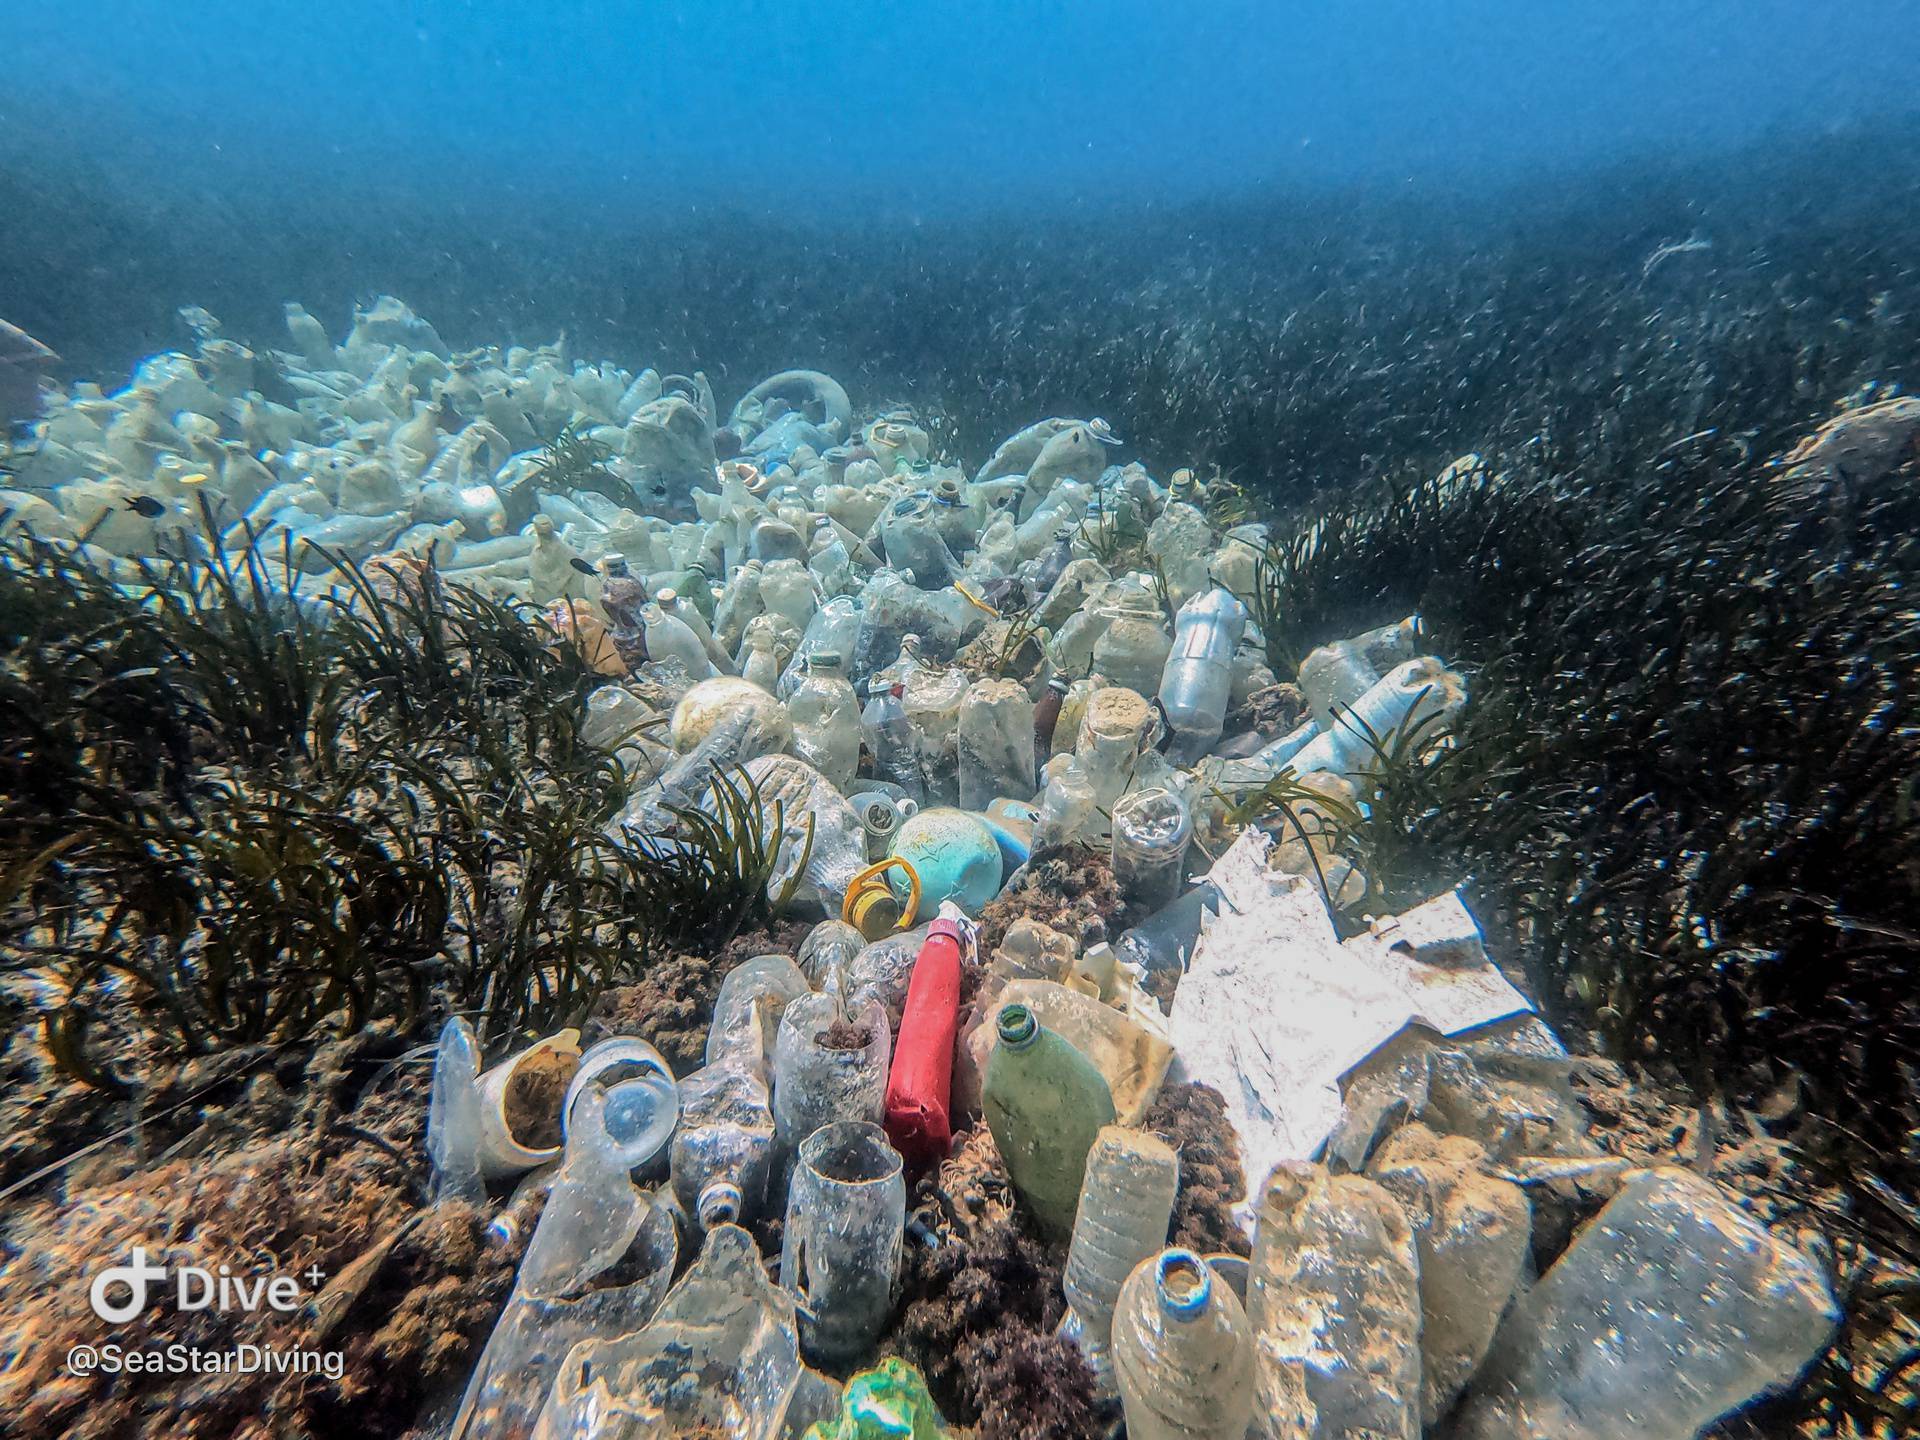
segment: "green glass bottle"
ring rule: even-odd
[[[996,1044],[989,1058],[984,1081],[984,1108],[988,1126],[1014,1185],[1048,1232],[1061,1237],[1071,1232],[1088,1156],[1100,1129],[1117,1119],[1109,1085],[1098,1069],[1068,1041],[1040,1024],[1029,1007],[1012,1003],[999,1012]]]

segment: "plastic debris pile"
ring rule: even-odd
[[[53,403],[0,509],[135,584],[139,558],[247,543],[282,559],[281,583],[308,597],[403,560],[435,564],[448,580],[527,602],[608,681],[590,697],[585,738],[616,753],[630,784],[616,832],[669,847],[723,774],[745,771],[782,846],[768,894],[815,925],[795,954],[754,957],[725,975],[699,1067],[680,1076],[644,1041],[560,1033],[488,1067],[459,1019],[441,1035],[428,1136],[438,1200],[497,1203],[505,1225],[546,1195],[516,1286],[458,1408],[456,1440],[679,1434],[932,1437],[947,1427],[916,1371],[879,1353],[899,1303],[910,1184],[984,1126],[1021,1210],[1065,1256],[1063,1327],[1133,1438],[1246,1436],[1683,1437],[1801,1371],[1838,1320],[1825,1275],[1693,1173],[1627,1168],[1589,1139],[1563,1046],[1489,959],[1467,907],[1449,892],[1342,941],[1333,918],[1367,888],[1334,827],[1262,826],[1248,802],[1286,783],[1300,812],[1360,805],[1384,735],[1442,735],[1467,690],[1409,620],[1324,645],[1298,668],[1305,718],[1281,735],[1240,725],[1278,681],[1253,618],[1266,527],[1232,522],[1188,472],[1154,478],[1101,419],[1046,419],[1012,436],[972,475],[934,458],[928,431],[902,410],[860,421],[843,387],[811,370],[770,376],[722,416],[707,380],[571,363],[560,346],[453,354],[424,320],[382,298],[338,345],[298,306],[288,307],[289,350],[255,354],[200,312],[198,353],[155,356],[115,395],[82,385]],[[1238,1213],[1252,1260],[1167,1246],[1180,1158],[1142,1123],[1163,1086],[1190,1080],[1220,1091],[1250,1184]],[[982,954],[975,921],[1059,853],[1102,855],[1128,909],[1093,936],[1019,918]],[[762,1257],[752,1227],[780,1221],[778,1256]]]

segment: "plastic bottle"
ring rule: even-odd
[[[717,604],[713,629],[717,639],[736,654],[746,635],[746,626],[763,612],[764,604],[759,591],[764,566],[750,560],[732,573]]]
[[[922,664],[917,667],[904,686],[903,704],[918,736],[922,774],[929,804],[954,804],[958,798],[957,726],[962,701],[969,687],[967,675],[959,669]]]
[[[1244,1440],[1256,1402],[1254,1342],[1244,1309],[1227,1285],[1217,1282],[1203,1259],[1192,1251],[1175,1248],[1140,1262],[1123,1286],[1115,1310],[1112,1337],[1113,1364],[1123,1404],[1129,1440]]]
[[[1156,600],[1142,585],[1124,586],[1116,584],[1108,589],[1120,591],[1107,602],[1111,611],[1107,625],[1093,645],[1092,656],[1095,670],[1115,685],[1125,686],[1144,696],[1156,693],[1172,644],[1161,618]]]
[[[848,1012],[834,996],[811,993],[789,1004],[780,1024],[773,1057],[773,1110],[776,1130],[774,1175],[777,1187],[804,1141],[820,1127],[842,1121],[879,1122],[883,1116],[892,1040],[884,1007],[874,999]]]
[[[904,682],[870,690],[870,697],[861,717],[863,730],[874,757],[874,775],[901,788],[916,806],[925,802],[926,793],[915,731],[903,705]]]
[[[1158,696],[1174,737],[1173,759],[1183,764],[1193,764],[1219,742],[1233,679],[1233,659],[1243,637],[1248,617],[1246,608],[1225,589],[1214,588],[1190,600],[1180,609],[1176,622],[1176,636],[1160,680]]]
[[[744,1064],[733,1062],[704,1066],[678,1082],[682,1116],[669,1145],[672,1191],[685,1214],[705,1228],[757,1213],[765,1199],[772,1155],[774,1124],[768,1090],[761,1076]]]
[[[1076,760],[1069,759],[1055,770],[1042,793],[1034,838],[1036,848],[1052,848],[1068,844],[1089,830],[1095,818],[1096,800],[1092,784]]]
[[[1064,1291],[1070,1309],[1060,1329],[1077,1344],[1106,1389],[1112,1386],[1109,1346],[1116,1303],[1127,1279],[1141,1262],[1160,1253],[1165,1244],[1180,1177],[1177,1152],[1150,1132],[1119,1126],[1102,1128],[1089,1154],[1064,1274]]]
[[[1036,792],[1034,765],[1034,707],[1023,686],[1009,679],[977,680],[968,690],[959,711],[957,745],[960,805],[967,810],[982,810],[998,796],[1028,799]]]
[[[777,692],[781,669],[776,651],[774,631],[771,626],[750,623],[747,627],[745,641],[747,653],[741,672],[744,678],[772,694]]]
[[[934,521],[932,497],[920,491],[902,498],[890,507],[878,524],[878,537],[885,550],[888,566],[907,576],[921,590],[935,590],[950,584],[961,568],[943,539]]]
[[[1289,763],[1300,773],[1322,770],[1342,775],[1371,771],[1378,763],[1381,751],[1392,747],[1396,733],[1413,728],[1432,717],[1443,727],[1466,702],[1465,682],[1433,656],[1400,663],[1373,685],[1294,755]],[[1428,726],[1426,733],[1431,736],[1438,726]]]
[[[1046,691],[1035,705],[1034,716],[1034,735],[1037,773],[1051,757],[1053,739],[1069,689],[1069,681],[1065,673],[1057,673],[1049,679]]]
[[[649,659],[656,662],[672,659],[680,661],[694,681],[706,679],[714,672],[704,645],[696,633],[681,620],[670,614],[656,601],[643,607],[645,643]]]
[[[751,958],[728,971],[713,1006],[704,1057],[709,1066],[729,1061],[740,1063],[763,1077],[767,1077],[777,1031],[788,1005],[811,993],[805,976],[790,957],[776,953]]]
[[[841,1121],[819,1128],[801,1145],[788,1199],[780,1271],[781,1284],[800,1298],[799,1331],[803,1351],[812,1361],[838,1370],[868,1356],[890,1314],[904,1246],[906,1188],[901,1159],[877,1123]]]
[[[1153,723],[1152,711],[1141,693],[1117,684],[1091,693],[1079,727],[1075,756],[1079,766],[1093,788],[1097,806],[1110,810],[1131,781]]]
[[[827,919],[816,924],[799,947],[796,963],[811,986],[822,994],[844,994],[846,972],[867,941],[855,927],[838,919]]]
[[[699,638],[713,671],[718,674],[733,675],[738,673],[732,660],[718,644],[707,621],[698,608],[673,588],[659,590],[655,598],[661,609],[682,623]]]
[[[862,619],[859,603],[854,597],[838,596],[829,600],[813,614],[781,680],[777,693],[787,700],[797,688],[814,656],[831,650],[842,658],[843,673],[851,674],[846,665],[847,658],[854,654]]]
[[[787,703],[793,727],[792,752],[817,770],[843,794],[850,789],[858,767],[860,742],[859,707],[852,688],[842,672],[842,659],[838,651],[819,651],[809,661],[806,676]]]
[[[817,607],[817,591],[812,574],[795,560],[781,560],[765,564],[759,581],[759,592],[764,612],[784,616],[803,636]]]
[[[1221,894],[1210,881],[1204,881],[1120,936],[1115,948],[1120,959],[1133,962],[1148,972],[1171,969],[1184,970],[1199,935],[1203,910],[1210,905],[1218,912]]]
[[[950,1095],[961,986],[962,958],[967,944],[960,926],[950,919],[935,919],[915,961],[885,1094],[885,1127],[893,1145],[917,1169],[944,1160],[951,1145]]]
[[[1111,854],[1115,882],[1129,902],[1156,912],[1177,897],[1184,878],[1184,861],[1193,830],[1185,801],[1172,791],[1157,788],[1131,792],[1113,806]]]
[[[1088,1154],[1101,1128],[1116,1122],[1111,1087],[1097,1068],[1061,1036],[1041,1025],[1026,1005],[1014,1004],[1003,1007],[983,1083],[983,1107],[988,1125],[1015,1187],[1045,1228],[1057,1236],[1069,1233],[1076,1212]]]

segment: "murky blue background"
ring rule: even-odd
[[[671,4],[616,0],[173,0],[9,0],[0,10],[11,144],[80,144],[95,160],[136,162],[155,186],[348,175],[366,182],[473,188],[534,185],[640,208],[702,197],[829,215],[880,196],[912,209],[1060,194],[1153,199],[1296,177],[1415,184],[1525,168],[1544,176],[1622,152],[1723,147],[1770,131],[1830,130],[1915,101],[1919,5],[1889,0],[1833,5],[1807,0],[1375,0],[1365,3],[1234,0],[976,0],[973,4],[740,0]]]

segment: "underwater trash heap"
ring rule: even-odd
[[[833,377],[800,368],[767,377],[723,411],[707,378],[582,364],[561,345],[455,352],[402,302],[383,296],[339,340],[294,304],[282,348],[250,349],[195,310],[196,351],[153,356],[119,392],[82,384],[53,396],[0,496],[5,528],[145,596],[179,559],[224,560],[313,616],[386,603],[421,576],[515,607],[588,672],[577,732],[618,770],[600,848],[664,868],[742,822],[766,864],[767,950],[720,959],[674,1059],[650,1011],[599,1004],[649,976],[616,974],[561,1027],[500,1040],[442,1004],[408,1039],[436,1042],[411,1161],[430,1160],[408,1227],[478,1213],[494,1251],[519,1259],[485,1342],[430,1398],[422,1422],[454,1440],[1062,1435],[1357,1440],[1681,1440],[1802,1374],[1840,1320],[1824,1261],[1767,1230],[1712,1178],[1610,1155],[1590,1134],[1570,1052],[1499,965],[1458,891],[1385,911],[1357,835],[1393,773],[1445,753],[1473,696],[1412,615],[1355,635],[1323,635],[1294,671],[1273,635],[1268,533],[1225,481],[1149,473],[1102,418],[1048,417],[1009,437],[971,473],[941,457],[911,411],[864,415]],[[1167,1118],[1216,1115],[1205,1152]]]

